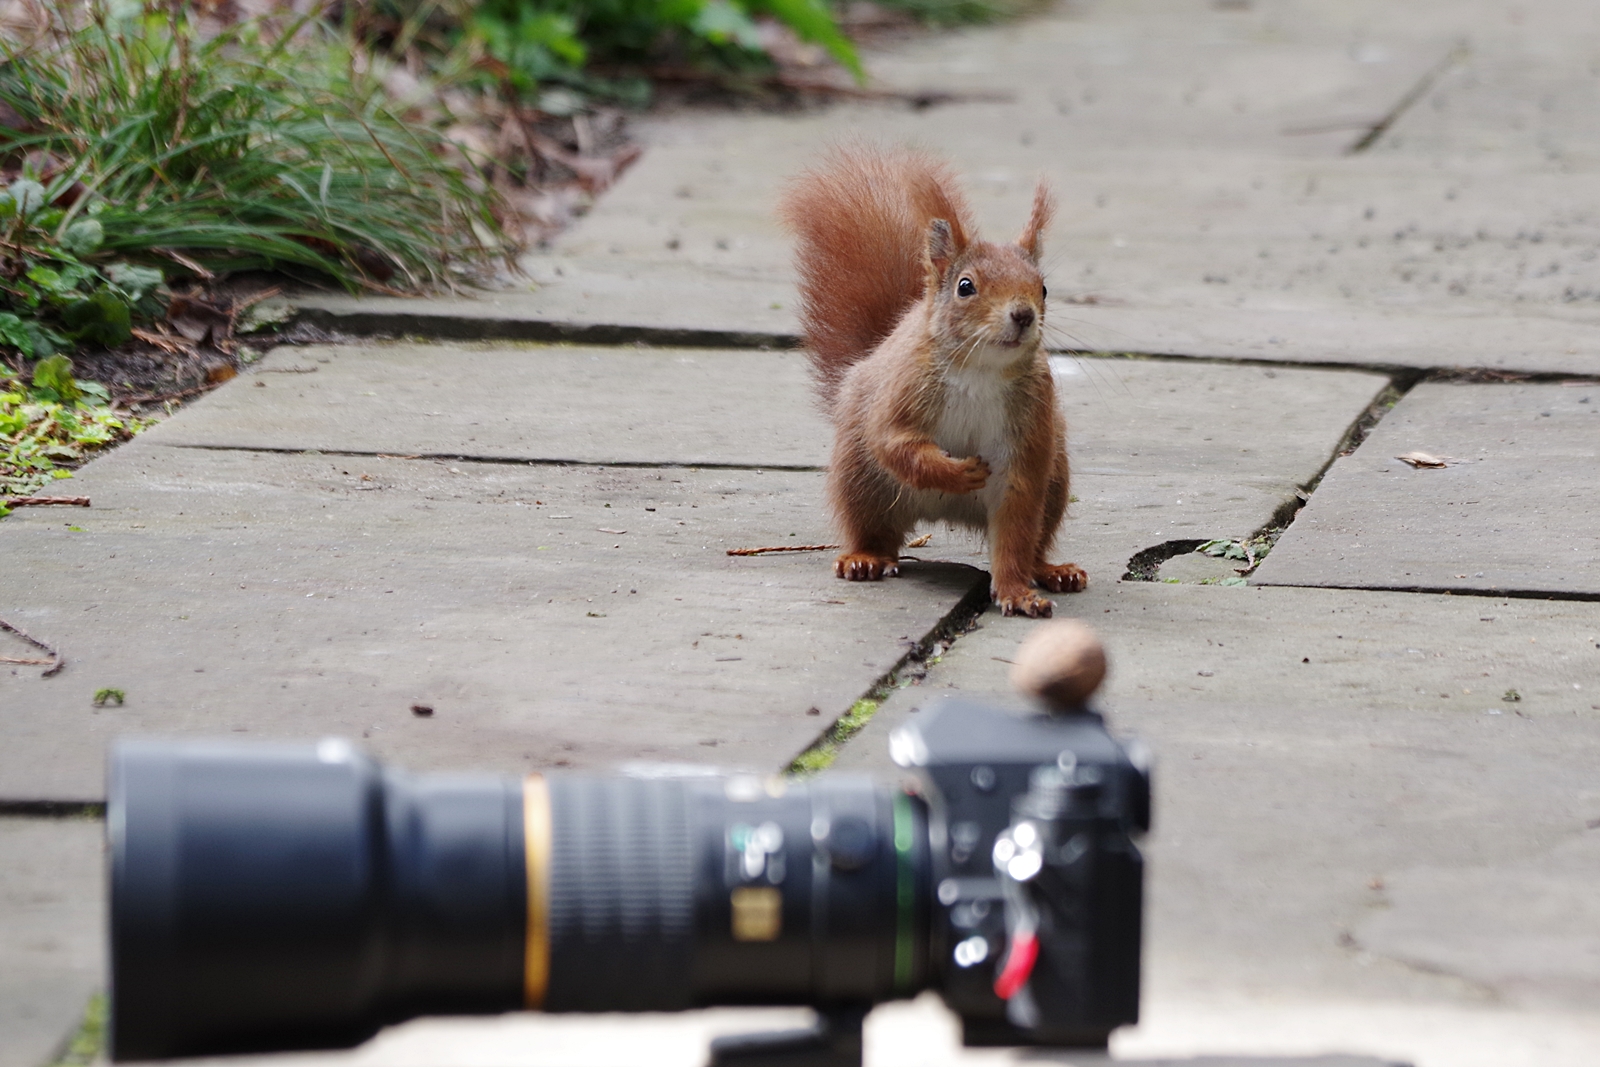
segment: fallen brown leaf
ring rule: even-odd
[[[195,343],[224,343],[231,337],[234,317],[230,309],[219,307],[197,296],[180,294],[174,294],[169,303],[166,317],[169,324],[177,333]]]
[[[1413,451],[1398,455],[1395,458],[1410,465],[1414,468],[1443,468],[1449,465],[1450,457],[1443,457],[1419,451]]]

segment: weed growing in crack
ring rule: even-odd
[[[807,776],[818,773],[827,768],[837,756],[840,747],[867,725],[880,706],[881,700],[861,698],[823,734],[821,739],[799,755],[785,769],[786,775]]]
[[[813,743],[786,766],[783,773],[803,777],[819,773],[832,764],[842,747],[868,724],[881,705],[895,690],[919,683],[927,676],[929,666],[938,663],[958,638],[979,626],[979,619],[990,605],[989,580],[986,576],[969,590],[946,616],[922,639],[913,643],[907,653]]]
[[[1220,539],[1209,541],[1199,546],[1196,551],[1211,557],[1244,562],[1244,566],[1236,569],[1238,578],[1209,579],[1200,584],[1243,585],[1245,577],[1256,569],[1269,553],[1278,536],[1282,534],[1282,528],[1274,528],[1243,540]]]
[[[107,997],[102,993],[96,993],[89,1000],[78,1028],[48,1067],[85,1067],[101,1059],[104,1051],[108,1012]]]

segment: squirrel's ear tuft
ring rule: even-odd
[[[930,287],[935,287],[941,283],[960,251],[957,247],[956,239],[949,222],[941,218],[934,218],[929,224],[927,244],[927,257],[930,276],[929,283]]]
[[[1044,231],[1048,228],[1055,209],[1054,197],[1046,180],[1041,178],[1036,188],[1030,217],[1017,243],[1034,264],[1038,266],[1042,253],[1042,239]]]

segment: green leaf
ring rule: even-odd
[[[130,301],[136,303],[164,283],[163,273],[158,269],[130,264],[125,262],[115,262],[105,267],[105,273],[110,280],[126,293]]]
[[[102,403],[109,403],[109,392],[105,385],[98,382],[78,380],[78,385],[83,394]]]
[[[764,51],[759,29],[744,9],[727,0],[707,0],[690,24],[690,29],[697,35],[716,44],[735,43],[749,51],[758,52]]]
[[[34,339],[23,320],[13,313],[0,312],[0,341],[19,349],[25,357],[34,357]]]
[[[24,215],[30,215],[45,205],[45,187],[40,183],[31,179],[19,178],[11,183],[8,190],[11,199],[20,213]]]
[[[131,313],[128,305],[115,294],[103,290],[85,298],[76,300],[66,306],[61,313],[61,320],[74,338],[82,342],[105,348],[112,348],[125,342],[131,337]]]
[[[61,272],[53,268],[38,264],[26,272],[26,277],[46,292],[55,295],[72,290],[73,286],[65,281]]]
[[[859,85],[867,82],[866,73],[852,43],[839,29],[828,6],[821,0],[752,0],[751,7],[755,10],[770,13],[791,28],[803,39],[822,46],[839,62],[849,70]]]
[[[60,239],[61,246],[75,255],[83,256],[93,252],[102,244],[105,236],[103,227],[99,221],[91,218],[78,220],[67,227]]]
[[[63,403],[73,403],[83,395],[72,375],[72,364],[65,355],[56,354],[41,360],[35,367],[32,382],[36,396],[42,393],[50,394],[41,398]]]

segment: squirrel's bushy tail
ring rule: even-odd
[[[780,201],[779,216],[797,240],[801,324],[824,404],[831,408],[840,379],[850,365],[866,357],[892,330],[908,307],[924,295],[930,221],[943,218],[950,226],[958,248],[966,245],[972,226],[966,204],[947,165],[925,154],[907,149],[886,151],[861,144],[832,148],[822,163],[794,180]]]

